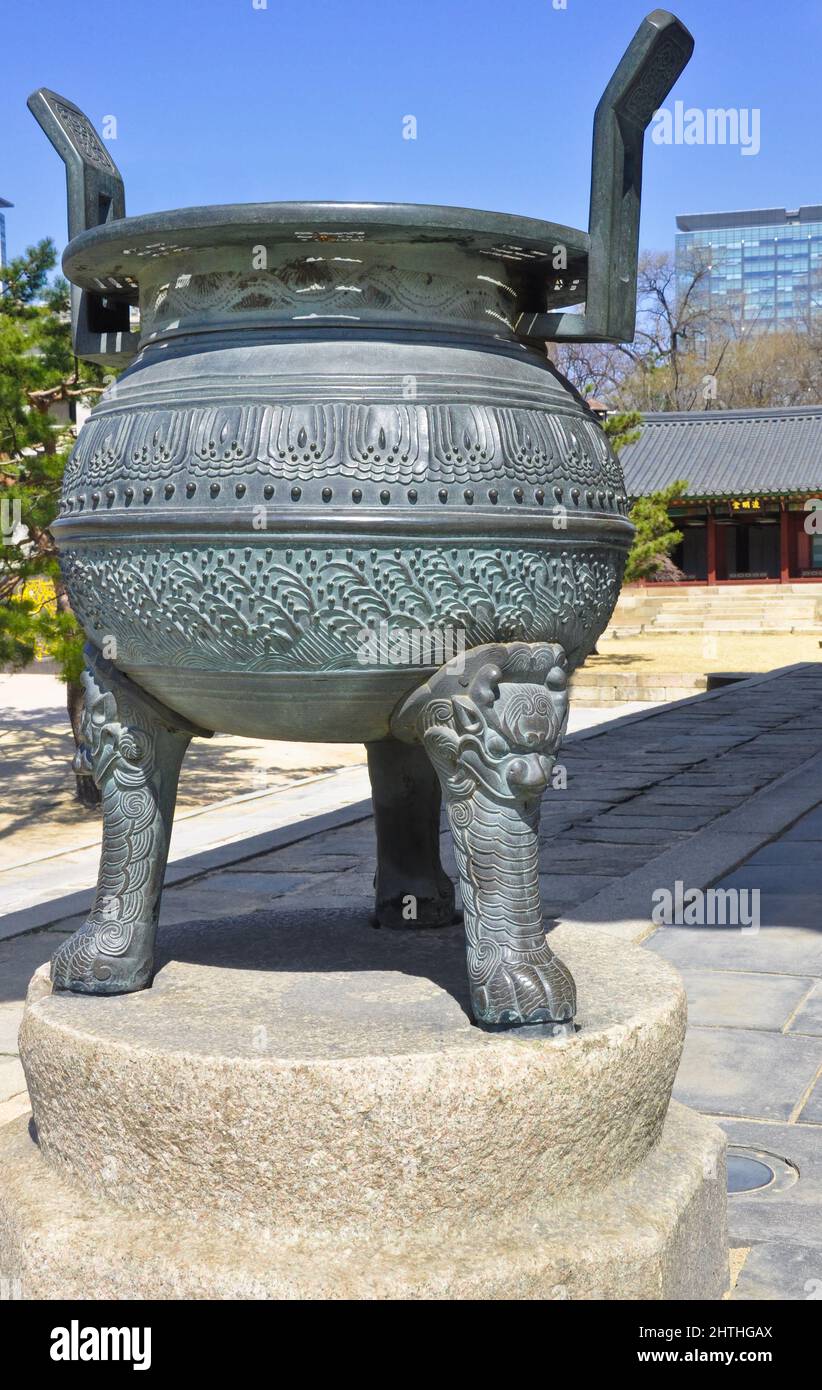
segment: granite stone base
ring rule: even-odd
[[[644,948],[615,943],[592,928],[560,927],[551,941],[577,977],[580,1027],[574,1038],[550,1039],[539,1029],[490,1034],[474,1027],[468,1015],[461,930],[374,931],[352,910],[316,914],[307,909],[171,927],[164,933],[160,967],[152,990],[111,999],[52,994],[45,967],[31,981],[20,1046],[35,1117],[0,1130],[0,1273],[20,1282],[23,1298],[518,1299],[718,1299],[728,1283],[723,1134],[712,1123],[669,1100],[685,1030],[684,994],[677,973]]]
[[[460,1221],[459,1212],[403,1231],[357,1241],[334,1232],[298,1240],[270,1230],[250,1234],[216,1226],[127,1211],[84,1193],[47,1167],[24,1119],[0,1129],[0,1165],[5,1179],[0,1197],[0,1267],[26,1300],[127,1299],[397,1300],[718,1299],[728,1285],[728,1259],[725,1219],[724,1144],[720,1131],[695,1113],[673,1103],[658,1144],[632,1175],[587,1198],[548,1203],[527,1213],[494,1213],[484,1220]]]

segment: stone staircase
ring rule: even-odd
[[[644,633],[653,635],[733,632],[774,634],[781,633],[819,632],[822,639],[822,587],[808,584],[741,585],[713,586],[630,587],[622,593],[610,625],[601,641],[606,642],[609,638],[634,636]]]
[[[626,702],[665,702],[687,698],[706,691],[708,677],[704,674],[683,672],[637,671],[632,670],[618,671],[582,667],[573,675],[570,685],[570,694],[575,707],[619,705]]]

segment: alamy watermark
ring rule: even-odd
[[[22,528],[22,506],[21,499],[4,497],[0,501],[0,531],[4,545],[9,545],[13,544],[17,535]]]
[[[50,1355],[53,1361],[131,1362],[135,1371],[148,1370],[151,1366],[151,1327],[107,1327],[81,1326],[79,1320],[73,1319],[65,1326],[58,1326],[52,1329]]]
[[[660,108],[653,114],[651,137],[657,145],[721,145],[738,146],[743,157],[757,155],[761,148],[761,112],[759,108],[685,108],[684,102],[677,100],[672,109]]]
[[[428,666],[439,667],[450,661],[455,671],[460,672],[465,669],[466,635],[463,628],[448,625],[438,628],[392,626],[383,619],[376,628],[362,628],[356,635],[358,664],[364,666]]]
[[[673,889],[659,888],[653,891],[651,919],[655,924],[663,926],[739,926],[743,932],[753,934],[758,932],[760,924],[760,890],[743,888],[685,888],[683,881],[676,879]]]

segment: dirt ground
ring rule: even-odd
[[[65,708],[65,688],[54,676],[27,675],[0,675],[0,777],[5,793],[0,804],[0,836],[5,864],[26,859],[28,850],[42,854],[45,832],[62,840],[66,832],[79,831],[78,839],[96,838],[100,813],[83,808],[74,797],[74,779],[70,771],[74,745]],[[365,763],[365,750],[361,744],[276,743],[221,735],[209,739],[194,739],[187,752],[180,777],[177,805],[180,810],[209,805],[229,798],[278,788],[340,767]]]
[[[763,635],[753,631],[749,633],[725,632],[682,634],[646,634],[599,642],[599,654],[588,658],[584,669],[610,673],[616,671],[707,673],[714,671],[738,671],[761,672],[800,662],[822,660],[822,633],[773,634]]]

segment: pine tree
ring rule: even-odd
[[[612,447],[617,454],[625,446],[636,441],[641,434],[642,416],[638,411],[630,411],[622,412],[616,411],[609,414],[603,424],[603,429]]]
[[[630,511],[630,519],[636,528],[636,533],[629,555],[625,573],[625,583],[653,575],[661,566],[665,558],[682,539],[682,532],[673,527],[668,510],[670,504],[683,496],[687,488],[687,483],[679,479],[658,492],[637,499]]]
[[[54,421],[52,413],[58,402],[87,401],[103,390],[101,369],[80,362],[72,354],[68,287],[64,279],[48,280],[57,260],[53,242],[44,240],[3,266],[0,288],[0,501],[2,505],[2,529],[0,533],[0,667],[18,671],[40,653],[53,657],[67,689],[67,708],[77,742],[82,701],[83,634],[72,612],[60,571],[50,526],[57,513],[63,469],[72,440],[70,428]],[[77,788],[82,800],[97,799],[90,777],[78,777]]]
[[[662,565],[665,559],[682,539],[682,533],[672,525],[668,511],[670,503],[682,497],[687,489],[687,482],[678,479],[662,491],[637,500],[631,509],[630,518],[636,528],[636,534],[629,555],[624,578],[626,583],[653,575]],[[616,453],[640,437],[643,416],[636,411],[610,413],[603,427]]]

